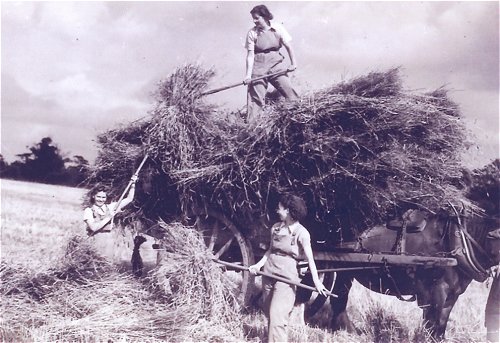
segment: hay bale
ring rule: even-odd
[[[277,193],[290,190],[305,197],[309,205],[310,219],[326,227],[335,221],[344,229],[357,231],[383,221],[390,211],[402,212],[410,207],[436,209],[448,203],[463,200],[468,203],[463,193],[461,154],[467,144],[466,131],[460,117],[458,106],[450,100],[443,88],[424,94],[403,91],[399,68],[373,73],[302,96],[299,101],[277,103],[269,107],[259,122],[249,125],[238,119],[238,113],[225,113],[205,104],[200,94],[214,75],[212,71],[203,71],[200,66],[188,65],[175,71],[159,88],[157,103],[148,120],[144,121],[138,145],[127,140],[127,128],[115,133],[115,137],[152,157],[148,169],[141,176],[149,186],[140,187],[135,218],[179,218],[195,204],[208,205],[219,209],[238,222],[246,223],[266,213]],[[116,163],[108,169],[112,175],[100,172],[100,161],[114,151],[102,144],[93,179],[124,187],[117,178],[133,168]],[[168,208],[157,204],[176,203]],[[134,153],[135,165],[141,159]]]

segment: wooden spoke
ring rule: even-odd
[[[234,237],[231,237],[221,248],[218,252],[214,255],[217,259],[228,250],[230,246],[234,239]]]

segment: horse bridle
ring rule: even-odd
[[[484,249],[468,232],[465,224],[466,223],[462,224],[461,216],[457,213],[456,209],[455,209],[452,204],[452,207],[456,215],[457,221],[458,226],[460,230],[464,235],[476,248],[481,254],[487,258],[489,262],[492,262],[491,257],[490,259],[489,255]]]
[[[474,256],[474,252],[469,249],[468,242],[477,249],[478,252],[480,253],[491,263],[492,261],[489,255],[479,243],[468,233],[465,223],[465,219],[462,223],[461,216],[458,212],[454,206],[450,203],[451,207],[455,213],[456,217],[456,222],[458,229],[456,232],[460,237],[463,243],[463,251],[469,265],[475,272],[482,276],[486,276],[489,274],[484,267],[478,262]],[[464,210],[463,208],[461,212],[463,214]]]

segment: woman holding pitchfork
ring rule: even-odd
[[[292,47],[290,43],[291,37],[288,33],[282,26],[271,23],[273,16],[269,10],[265,5],[257,5],[250,12],[253,21],[255,25],[247,34],[245,45],[247,51],[246,64],[246,75],[243,83],[248,85],[247,102],[247,120],[254,120],[260,113],[261,109],[265,103],[265,99],[268,83],[271,83],[286,99],[296,99],[297,95],[290,82],[287,72],[296,70],[296,62]],[[285,47],[291,64],[287,69],[283,62],[284,58],[280,51],[281,47]],[[271,76],[254,81],[250,80],[267,75]]]
[[[258,263],[249,267],[250,272],[257,275],[261,268],[268,275],[276,275],[294,282],[300,283],[300,277],[298,269],[298,260],[306,257],[316,290],[322,295],[326,295],[328,291],[322,283],[319,278],[312,251],[310,235],[308,231],[299,221],[305,218],[307,213],[307,208],[303,198],[290,194],[285,194],[280,197],[277,212],[281,220],[271,227],[271,243],[269,249]],[[287,342],[287,324],[295,302],[296,286],[289,283],[278,281],[269,277],[263,276],[262,280],[264,307],[264,311],[268,319],[268,342]]]
[[[87,232],[90,237],[98,234],[111,232],[112,226],[112,220],[115,214],[116,214],[133,201],[135,194],[135,184],[137,180],[137,176],[134,175],[131,180],[132,182],[127,197],[123,199],[120,203],[116,202],[106,203],[107,199],[107,191],[105,187],[101,186],[96,188],[91,192],[90,199],[91,206],[84,209],[84,221],[86,225]]]
[[[135,194],[135,186],[138,179],[138,175],[149,156],[146,153],[140,164],[136,171],[132,176],[127,186],[117,202],[106,203],[107,199],[107,190],[103,187],[97,187],[92,190],[90,196],[90,207],[85,208],[84,213],[84,221],[86,225],[87,232],[89,236],[94,236],[97,234],[111,232],[113,221],[113,217],[125,207],[133,201]]]
[[[108,197],[107,189],[103,186],[99,186],[92,190],[90,194],[90,207],[85,208],[83,218],[86,225],[87,234],[94,242],[96,249],[105,256],[112,258],[114,260],[122,260],[129,259],[130,249],[123,251],[118,251],[117,246],[117,241],[120,237],[112,232],[113,222],[113,217],[128,205],[133,202],[135,194],[135,185],[138,178],[135,173],[131,179],[129,184],[119,201],[107,203]]]

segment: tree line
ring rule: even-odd
[[[78,187],[82,187],[89,174],[90,168],[89,163],[83,156],[77,155],[70,158],[64,157],[60,149],[53,141],[51,137],[44,137],[40,141],[29,148],[29,152],[23,153],[16,155],[18,159],[10,164],[5,161],[4,157],[0,153],[0,178],[10,179],[42,183]]]

